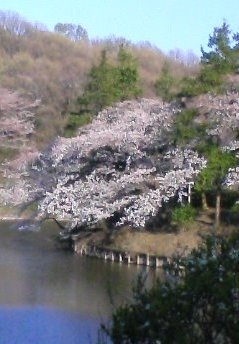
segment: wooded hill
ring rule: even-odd
[[[198,62],[197,58],[191,53],[185,55],[180,50],[172,51],[168,57],[161,51],[148,43],[133,44],[122,38],[112,37],[96,41],[90,40],[86,32],[80,25],[64,24],[56,23],[55,32],[50,32],[42,25],[34,25],[15,13],[0,11],[0,86],[13,91],[17,91],[24,95],[30,96],[35,102],[36,98],[41,101],[41,105],[38,109],[35,119],[38,145],[42,146],[56,135],[63,134],[69,111],[74,107],[74,111],[78,112],[78,107],[73,106],[77,97],[81,95],[88,78],[88,74],[92,66],[99,63],[103,50],[106,54],[108,62],[114,66],[117,62],[117,54],[122,44],[136,60],[142,96],[147,97],[156,97],[155,83],[160,74],[165,62],[167,62],[170,70],[177,78],[191,74]]]

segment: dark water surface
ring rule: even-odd
[[[13,226],[13,222],[0,222],[0,344],[26,344],[30,343],[37,344],[56,344],[97,343],[97,331],[101,322],[106,320],[112,310],[111,295],[116,305],[131,298],[131,285],[136,279],[141,270],[139,267],[107,262],[91,258],[81,257],[59,248],[56,243],[55,238],[59,230],[55,224],[51,223],[43,225],[40,231],[17,230],[17,226]],[[154,279],[156,275],[155,270],[148,270],[150,280]]]

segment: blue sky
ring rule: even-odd
[[[0,0],[0,10],[8,10],[17,12],[23,17],[33,22],[39,22],[45,24],[51,31],[57,22],[80,24],[86,29],[90,38],[103,38],[113,35],[127,38],[133,42],[148,41],[165,52],[178,48],[185,51],[190,50],[199,55],[201,45],[206,49],[209,34],[213,32],[213,27],[221,25],[224,19],[228,22],[233,32],[239,32],[239,0],[83,0]]]

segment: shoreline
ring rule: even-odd
[[[212,226],[212,221],[196,221],[186,230],[182,228],[178,228],[174,231],[169,228],[160,228],[155,232],[133,230],[126,227],[118,230],[105,230],[100,228],[95,231],[83,231],[73,234],[69,233],[67,237],[62,239],[58,236],[58,242],[62,247],[66,247],[76,254],[83,256],[93,257],[107,261],[130,264],[134,264],[147,266],[162,267],[164,263],[168,261],[175,256],[185,256],[193,249],[198,247],[201,243],[204,235],[205,236],[213,233]],[[40,219],[33,219],[28,216],[23,216],[5,215],[0,218],[1,221],[26,221],[38,222]],[[235,226],[222,226],[220,230],[216,233],[225,235],[236,227]]]

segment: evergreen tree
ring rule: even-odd
[[[89,112],[95,114],[102,110],[105,107],[110,105],[114,102],[118,100],[118,91],[116,85],[117,85],[116,74],[115,68],[108,62],[106,52],[104,49],[102,52],[100,61],[98,65],[92,67],[88,75],[88,82],[86,85],[82,96],[77,99],[78,103],[80,106],[80,113]]]
[[[231,32],[227,23],[223,22],[222,26],[214,28],[213,34],[209,36],[208,47],[212,49],[207,53],[202,47],[201,50],[202,54],[201,61],[203,65],[209,65],[216,71],[221,74],[224,74],[229,72],[233,72],[235,67],[235,53],[233,47],[231,47]]]
[[[119,50],[117,58],[118,62],[118,65],[115,70],[117,82],[116,83],[116,87],[118,95],[120,101],[122,101],[136,97],[141,94],[141,90],[139,86],[139,76],[137,62],[130,52],[126,51],[122,45]]]
[[[88,74],[88,81],[85,86],[82,95],[77,98],[77,104],[79,107],[79,111],[70,114],[68,122],[66,126],[66,130],[70,129],[70,134],[72,134],[77,127],[88,122],[90,118],[106,107],[111,105],[116,102],[134,98],[141,94],[140,82],[139,77],[137,62],[130,52],[127,51],[121,46],[118,53],[116,66],[108,62],[106,50],[102,51],[99,63],[91,68]]]
[[[109,106],[118,101],[122,101],[133,98],[139,95],[141,91],[139,84],[139,76],[136,61],[131,54],[122,47],[120,47],[117,60],[118,62],[117,66],[114,66],[109,63],[107,59],[106,51],[103,51],[101,55],[101,59],[98,65],[92,67],[88,75],[88,82],[86,85],[82,96],[78,98],[78,103],[80,106],[80,113],[89,112],[94,115],[106,107]]]
[[[231,34],[228,23],[223,22],[222,26],[214,28],[213,34],[209,36],[208,47],[210,49],[208,52],[201,48],[202,55],[201,58],[201,67],[199,72],[195,78],[187,77],[181,81],[181,90],[179,93],[180,96],[195,96],[203,93],[212,92],[220,92],[224,82],[224,76],[228,74],[238,72],[239,62],[239,47],[238,43],[239,39],[239,34]]]
[[[156,79],[155,86],[156,94],[162,98],[163,100],[168,101],[172,100],[174,96],[173,89],[174,84],[175,86],[175,81],[174,77],[170,74],[168,63],[165,63],[163,66],[160,76],[157,80]]]

